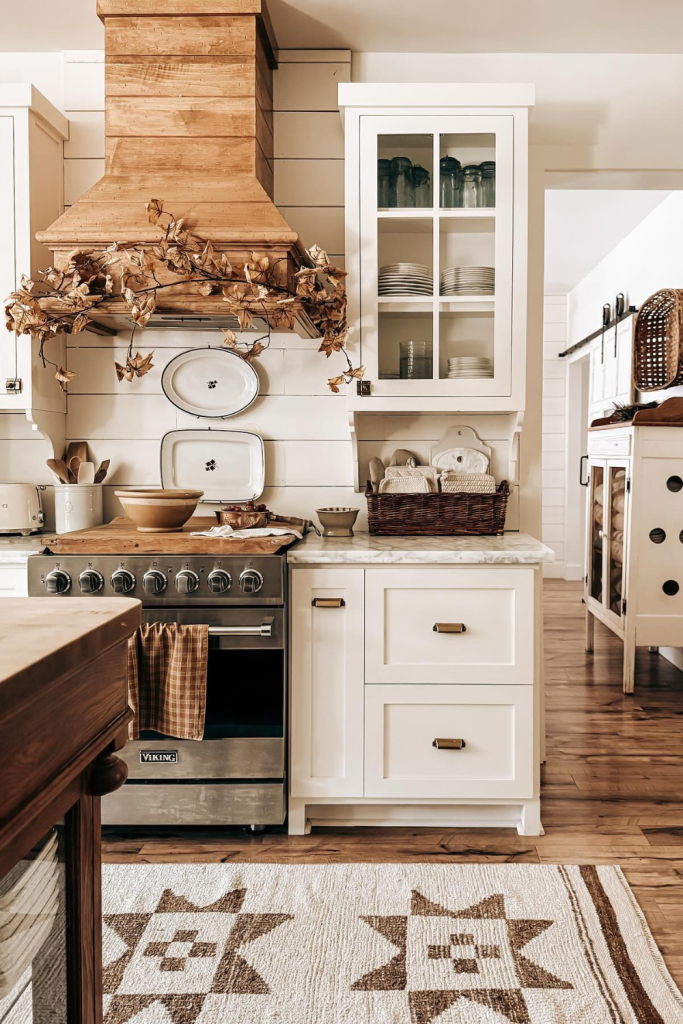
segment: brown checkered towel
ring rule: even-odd
[[[178,625],[174,623],[154,623],[141,626],[128,643],[128,700],[135,716],[129,727],[129,739],[137,739],[141,730],[153,730],[174,738],[200,740],[204,737],[208,651],[208,627],[204,625]]]

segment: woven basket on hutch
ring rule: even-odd
[[[369,530],[371,534],[396,536],[407,535],[482,535],[503,533],[508,499],[510,492],[507,481],[503,481],[495,493],[456,493],[434,492],[430,493],[374,494],[369,482],[366,491]]]
[[[683,289],[664,289],[655,293],[644,302],[636,318],[634,337],[633,381],[639,391],[656,391],[683,383]]]

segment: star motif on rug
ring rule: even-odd
[[[403,991],[407,993],[411,1024],[429,1024],[459,1000],[466,1000],[491,1009],[513,1024],[532,1024],[524,989],[572,989],[570,982],[557,977],[521,952],[533,939],[553,926],[553,920],[519,919],[507,917],[504,894],[494,894],[462,910],[453,911],[413,890],[409,915],[361,916],[363,922],[398,949],[386,963],[367,972],[351,985],[354,991]],[[440,983],[431,987],[433,979]]]
[[[156,1002],[164,1007],[172,1024],[195,1024],[208,994],[269,995],[271,988],[243,953],[245,947],[293,918],[289,913],[243,913],[247,889],[233,889],[209,905],[197,906],[185,897],[165,889],[153,913],[105,915],[104,921],[119,952],[106,966],[103,973],[103,991],[108,997],[104,1024],[123,1024]]]

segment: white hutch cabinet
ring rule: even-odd
[[[460,411],[510,412],[524,409],[526,328],[527,248],[528,109],[535,102],[532,85],[341,84],[338,97],[345,124],[346,256],[349,279],[350,346],[355,364],[365,365],[365,380],[348,395],[351,411],[439,412]],[[487,205],[466,206],[462,196],[442,195],[440,166],[449,158],[461,169],[495,163],[494,195],[486,198]],[[419,294],[380,294],[378,279],[381,269],[401,262],[426,266],[431,287]],[[378,184],[379,167],[400,159],[417,173],[414,205],[395,205]],[[496,279],[493,289],[447,294],[442,275],[453,268],[493,267]],[[481,376],[449,377],[449,359],[474,356],[489,361]],[[427,355],[409,379],[401,355],[401,342],[425,343]]]
[[[610,415],[616,403],[631,404],[634,400],[635,393],[632,379],[633,337],[635,317],[630,316],[615,327],[607,330],[602,335],[591,342],[590,351],[590,369],[589,422]]]
[[[683,427],[626,425],[594,428],[588,431],[587,547],[585,589],[586,617],[586,649],[593,650],[594,617],[599,619],[624,641],[623,689],[626,694],[634,691],[634,668],[636,647],[683,647]]]
[[[63,211],[63,142],[68,136],[68,121],[42,94],[29,84],[0,84],[0,228],[0,288],[2,300],[20,285],[21,275],[33,276],[51,264],[51,253],[36,241],[35,233],[53,222]],[[59,448],[63,443],[66,400],[52,374],[44,369],[38,357],[38,344],[27,336],[16,337],[3,328],[3,335],[0,347],[0,413],[15,412],[25,414],[30,423]],[[50,343],[50,358],[56,362],[63,361],[63,336],[59,336]]]

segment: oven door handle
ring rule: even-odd
[[[209,636],[251,636],[272,637],[273,633],[272,630],[274,619],[273,617],[266,617],[262,623],[254,625],[232,626],[209,626],[208,629]]]

